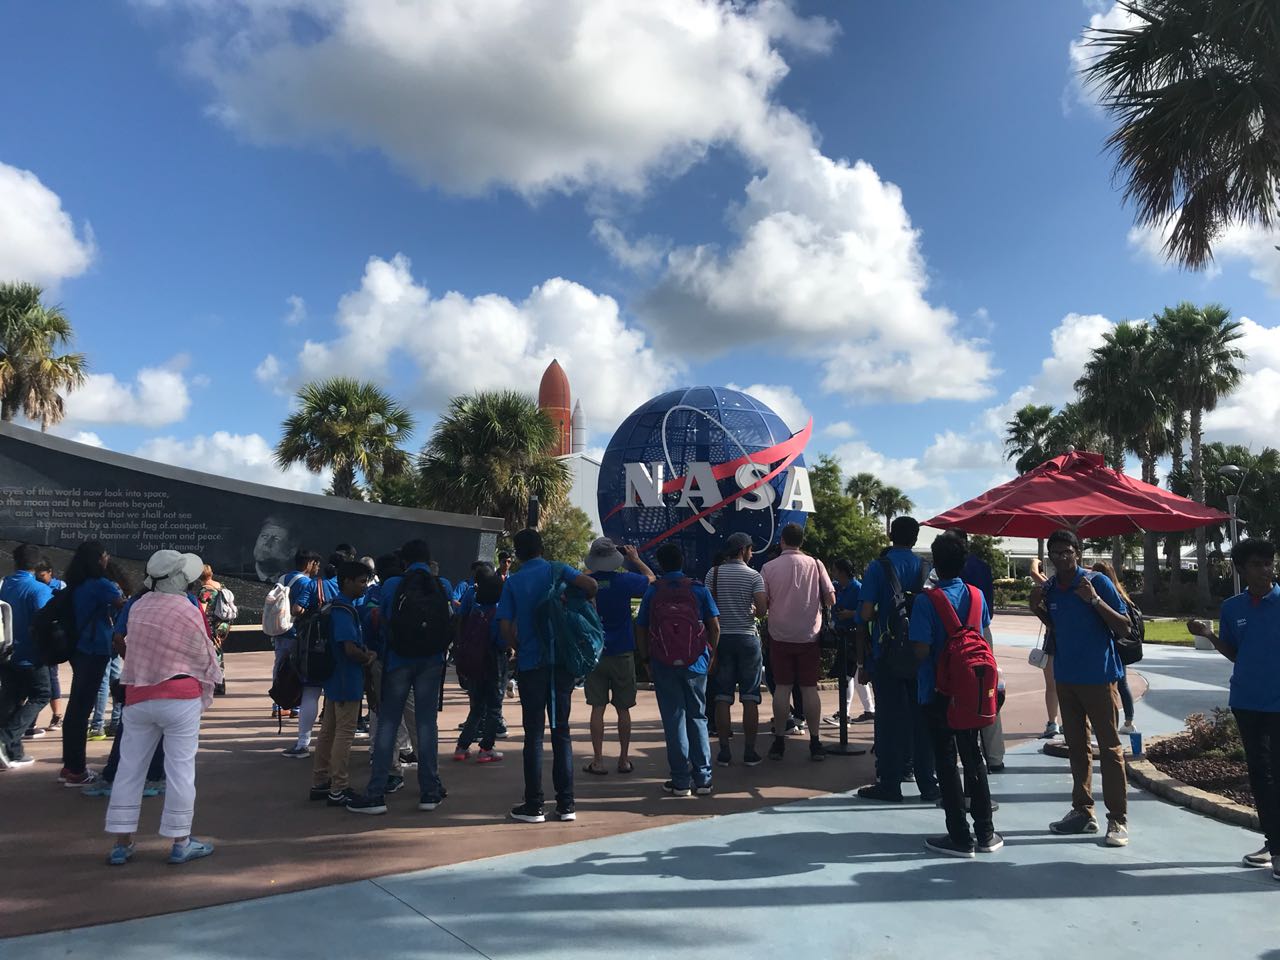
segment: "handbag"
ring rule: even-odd
[[[1042,623],[1037,638],[1036,646],[1029,652],[1028,659],[1029,665],[1043,670],[1048,666],[1049,657],[1042,645],[1042,641],[1044,637],[1044,626]]]

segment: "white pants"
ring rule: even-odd
[[[863,713],[875,713],[874,693],[869,685],[856,682],[856,677],[850,677],[848,681],[846,699],[846,713],[851,719],[859,715],[854,713],[852,706],[855,691],[861,704]]]
[[[303,690],[301,702],[299,706],[298,734],[295,746],[302,749],[309,749],[314,726],[319,715],[319,703],[323,688],[316,686],[305,686]]]
[[[146,776],[153,753],[160,739],[164,737],[166,788],[159,832],[163,837],[180,838],[190,835],[195,803],[195,764],[203,702],[197,698],[148,700],[128,706],[129,723],[123,727],[120,760],[106,816],[106,832],[112,834],[132,834],[137,831]]]

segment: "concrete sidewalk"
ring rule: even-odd
[[[929,855],[921,841],[943,831],[942,814],[930,804],[881,805],[838,794],[748,812],[496,858],[155,918],[0,942],[0,956],[35,959],[98,955],[107,947],[127,958],[335,957],[432,958],[662,957],[687,950],[707,959],[803,952],[812,957],[996,956],[1056,958],[1071,954],[1110,957],[1138,953],[1168,958],[1213,956],[1278,960],[1274,921],[1280,887],[1267,872],[1237,867],[1240,855],[1259,846],[1258,836],[1130,791],[1131,846],[1118,850],[1103,848],[1096,837],[1054,837],[1045,827],[1067,811],[1070,782],[1065,761],[1044,757],[1032,745],[1009,752],[1007,772],[992,777],[1006,849],[973,862]],[[1179,711],[1225,702],[1226,663],[1188,649],[1153,647],[1140,668],[1151,680],[1149,699],[1139,704],[1138,725],[1148,734],[1180,727]]]

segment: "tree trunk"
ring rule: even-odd
[[[1181,538],[1176,532],[1165,535],[1166,557],[1169,568],[1169,589],[1168,593],[1170,612],[1177,613],[1180,609],[1182,595],[1181,582]],[[1185,411],[1180,409],[1175,412],[1172,422],[1173,443],[1171,453],[1171,474],[1180,474],[1184,463]]]
[[[1203,410],[1198,406],[1191,410],[1190,429],[1192,494],[1196,502],[1204,505],[1206,492],[1203,473],[1202,452],[1203,431],[1202,424]],[[1203,526],[1196,528],[1195,535],[1197,566],[1197,609],[1203,611],[1209,608],[1212,602],[1207,551],[1206,528]]]
[[[1158,535],[1151,531],[1145,531],[1143,549],[1143,591],[1144,599],[1149,609],[1155,601],[1158,589],[1159,573],[1159,560]],[[1150,452],[1151,446],[1149,442],[1144,442],[1142,454],[1142,478],[1146,483],[1156,484],[1156,457]]]

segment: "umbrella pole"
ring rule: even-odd
[[[848,719],[847,708],[849,684],[849,664],[848,647],[850,630],[837,630],[837,661],[839,700],[838,710],[840,733],[840,744],[826,748],[827,755],[836,756],[860,756],[866,753],[866,749],[850,746],[848,738]]]

